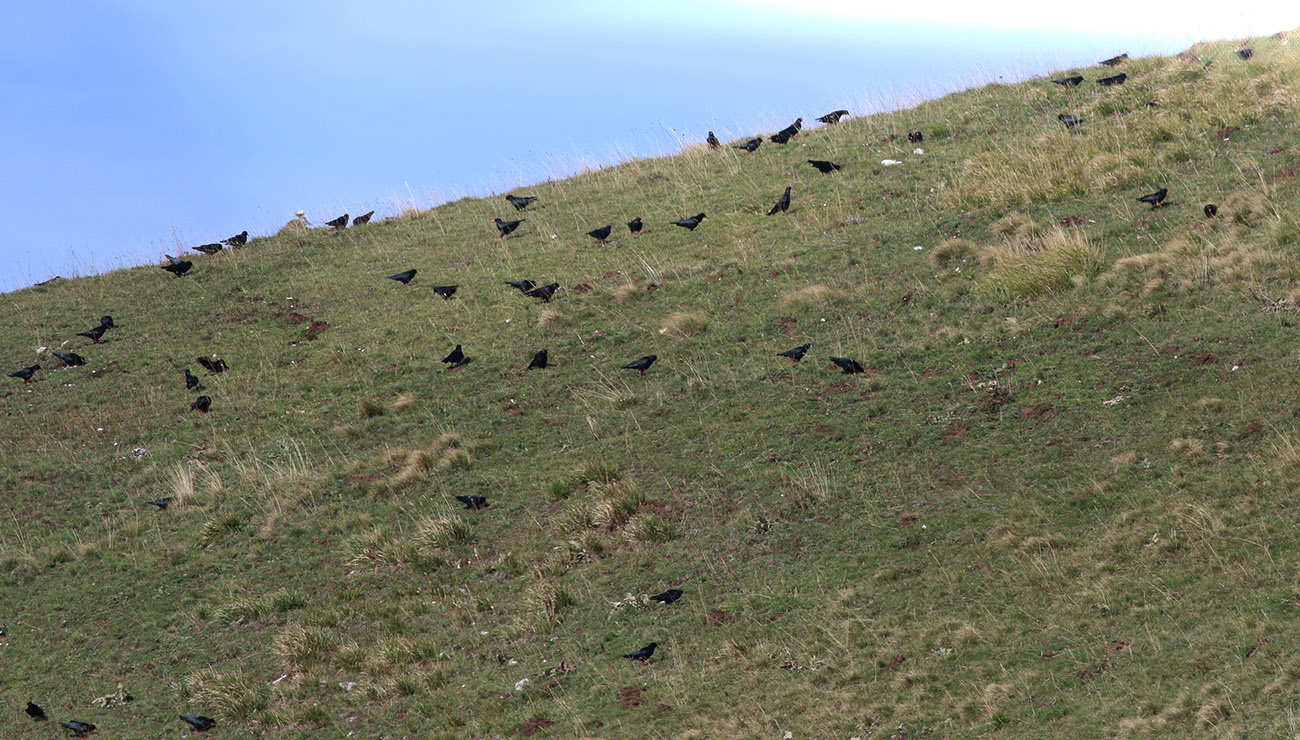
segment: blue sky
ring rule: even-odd
[[[0,145],[6,172],[0,183],[8,232],[0,244],[0,292],[58,275],[70,276],[154,261],[165,253],[239,233],[271,234],[300,209],[316,224],[345,212],[391,214],[407,203],[428,207],[448,198],[503,190],[624,157],[669,152],[713,129],[726,139],[767,131],[841,107],[862,113],[996,79],[1016,80],[1126,52],[1134,55],[1176,52],[1198,40],[1269,33],[1300,26],[1300,9],[1224,8],[1224,3],[1092,4],[1085,8],[1016,1],[998,5],[948,2],[880,5],[846,0],[597,2],[379,3],[229,1],[218,3],[68,1],[9,7],[0,41]]]

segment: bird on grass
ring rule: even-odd
[[[553,283],[537,287],[527,292],[527,296],[541,300],[544,303],[549,303],[555,292],[560,287],[558,283]]]
[[[1067,88],[1075,87],[1082,83],[1084,79],[1082,76],[1074,76],[1070,77],[1051,80],[1053,83],[1061,86]]]
[[[489,504],[486,498],[481,495],[472,494],[470,495],[456,495],[455,498],[464,505],[467,510],[477,510],[487,508]]]
[[[1244,48],[1243,49],[1239,49],[1235,52],[1241,59],[1245,60],[1249,60],[1253,55],[1253,48]]]
[[[1117,56],[1099,62],[1099,64],[1110,67],[1114,67],[1125,61],[1129,58],[1126,52]]]
[[[829,161],[815,160],[806,160],[810,165],[814,166],[817,170],[823,174],[828,174],[841,169],[841,166]]]
[[[161,511],[167,509],[170,504],[175,498],[171,496],[159,498],[154,500],[146,501],[145,504],[153,506],[157,508]]]
[[[387,276],[387,279],[398,281],[404,285],[409,285],[410,283],[415,277],[418,271],[415,269],[410,269],[393,275]]]
[[[216,721],[209,717],[198,715],[179,715],[180,719],[190,725],[195,733],[204,732],[216,726]]]
[[[799,362],[804,357],[811,347],[810,343],[799,346],[778,354],[778,356],[786,357],[791,359],[792,364]]]
[[[738,145],[732,145],[732,148],[742,149],[750,153],[752,153],[760,146],[762,142],[761,138],[755,138]]]
[[[908,139],[910,143],[923,143],[923,134],[920,130],[908,133]]]
[[[192,262],[186,260],[182,260],[168,255],[169,264],[159,266],[165,270],[171,273],[178,278],[182,276],[192,268]]]
[[[786,186],[784,193],[776,203],[769,211],[767,215],[771,216],[779,212],[783,213],[787,211],[790,205],[790,200],[791,186]]]
[[[105,315],[100,317],[100,326],[103,326],[107,328],[115,328],[115,324],[112,315]]]
[[[334,230],[342,230],[347,227],[349,220],[349,214],[346,213],[341,216],[332,220],[326,222],[326,225],[330,227]]]
[[[35,372],[41,368],[40,364],[34,364],[34,365],[26,367],[9,374],[9,377],[21,378],[26,386],[30,381]]]
[[[706,140],[709,149],[713,150],[717,150],[721,148],[720,142],[712,131],[708,131],[708,134]]]
[[[1167,188],[1162,188],[1155,192],[1136,199],[1140,202],[1151,204],[1153,209],[1161,207],[1162,203],[1165,199],[1167,195]]]
[[[224,249],[224,246],[219,242],[213,243],[199,245],[193,248],[197,251],[206,254],[210,256]]]
[[[802,119],[800,116],[794,123],[769,137],[770,141],[779,144],[786,144],[792,138],[797,135],[801,129],[802,123]]]
[[[447,286],[436,286],[432,289],[435,293],[445,300],[451,299],[457,291],[458,287],[457,285],[449,285]]]
[[[48,719],[42,707],[28,700],[25,712],[33,721],[45,721]]]
[[[625,654],[621,657],[628,659],[636,660],[643,665],[654,653],[658,645],[656,642],[652,642],[644,647],[631,653]]]
[[[523,294],[528,294],[536,285],[534,281],[526,279],[520,280],[504,281],[505,284],[520,290]]]
[[[462,350],[461,345],[457,344],[453,350],[445,357],[440,361],[454,367],[461,365],[465,361],[466,357]]]
[[[357,226],[367,224],[371,219],[373,217],[374,211],[372,210],[353,219],[352,224],[353,226]]]
[[[1061,113],[1057,117],[1058,119],[1068,130],[1079,124],[1082,123],[1083,119],[1073,115]]]
[[[499,238],[503,238],[517,229],[524,220],[522,219],[514,221],[504,221],[498,218],[494,218],[493,222],[499,233]]]
[[[830,360],[843,371],[844,374],[855,374],[864,372],[864,368],[856,361],[848,358],[831,356]]]
[[[524,196],[516,196],[507,194],[505,197],[508,203],[514,207],[516,211],[521,211],[529,205],[537,201],[538,197]]]
[[[76,333],[76,335],[86,337],[92,339],[95,344],[103,343],[102,337],[109,327],[111,326],[102,324],[86,331]]]
[[[672,225],[676,225],[687,229],[692,232],[705,218],[707,214],[699,213],[694,216],[686,217],[671,222]]]
[[[211,405],[211,398],[205,395],[198,397],[190,406],[190,410],[196,410],[203,414],[205,414],[209,412]]]
[[[607,226],[596,229],[587,233],[587,235],[595,239],[602,245],[608,244],[608,238],[612,232],[612,225],[607,225]]]
[[[75,737],[83,738],[95,731],[96,727],[94,724],[73,720],[71,721],[60,721],[59,724],[73,733]]]
[[[841,109],[817,118],[816,120],[824,124],[836,124],[844,117],[849,116],[849,110]]]
[[[548,365],[548,349],[541,349],[534,355],[526,370],[541,369],[545,369]]]
[[[1121,84],[1123,84],[1127,78],[1127,73],[1121,73],[1112,77],[1102,78],[1097,80],[1098,84],[1105,86],[1111,86]]]
[[[69,367],[85,365],[87,361],[86,358],[75,353],[68,352],[68,353],[55,351],[53,354],[65,363],[65,367]]]
[[[199,380],[188,368],[184,369],[186,389],[189,390],[201,389],[201,385]]]
[[[1211,203],[1204,206],[1204,211],[1206,218],[1213,218],[1217,216],[1218,210],[1217,206]]]
[[[650,597],[650,601],[666,604],[671,604],[683,596],[684,593],[681,589],[671,588],[663,592]]]
[[[198,357],[197,362],[206,369],[214,374],[218,374],[228,369],[227,363],[220,359],[213,360],[205,357]]]
[[[626,224],[630,232],[635,235],[641,233],[643,225],[641,217],[637,217],[626,223]]]
[[[648,355],[637,359],[622,366],[621,369],[632,369],[637,371],[638,376],[643,376],[645,371],[647,371],[656,360],[658,355]]]
[[[247,243],[248,237],[248,231],[246,230],[236,235],[223,240],[220,242],[233,248],[243,247]]]

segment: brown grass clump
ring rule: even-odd
[[[621,303],[627,303],[640,298],[643,293],[637,280],[633,280],[622,284],[612,290],[612,295],[615,301]]]
[[[182,683],[182,694],[196,705],[210,708],[214,714],[244,721],[251,719],[257,714],[267,709],[270,702],[269,690],[264,682],[241,671],[220,671],[210,668],[199,670],[186,676]]]
[[[665,318],[661,333],[671,333],[683,337],[692,337],[705,331],[707,327],[707,320],[699,313],[677,311],[671,314]]]
[[[1013,212],[1005,215],[990,225],[990,231],[1009,242],[1029,242],[1039,237],[1043,232],[1042,226],[1026,214]]]
[[[986,284],[1006,296],[1031,296],[1063,290],[1085,282],[1100,271],[1104,265],[1101,255],[1089,242],[1084,234],[1076,230],[1067,231],[1055,226],[1039,239],[1030,242],[1008,243],[984,249],[980,254],[981,261],[991,265],[993,269],[986,278]],[[1029,232],[1018,226],[1013,233],[1017,235]]]
[[[839,298],[841,294],[837,291],[823,284],[816,284],[787,292],[780,297],[777,302],[777,307],[784,310],[791,309],[808,309],[818,307],[834,299]]]
[[[969,240],[958,238],[953,238],[945,241],[936,246],[929,254],[928,259],[934,266],[943,267],[954,261],[964,263],[977,261],[979,247]]]

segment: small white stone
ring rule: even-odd
[[[923,246],[915,246],[912,248],[916,251],[920,251],[923,250]]]
[[[889,166],[899,165],[903,162],[896,160],[890,159],[886,159],[881,161],[881,165],[888,167]]]
[[[523,678],[515,684],[515,692],[521,691],[531,682],[529,678]]]
[[[921,148],[916,148],[913,153],[919,155],[923,155],[925,151]]]

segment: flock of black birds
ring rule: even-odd
[[[503,281],[524,295],[547,304],[561,287],[557,282],[539,286],[531,279]],[[249,234],[244,232],[218,242],[196,246],[194,250],[210,256],[228,247],[237,249],[247,245]],[[112,316],[104,315],[97,326],[76,334],[100,345],[107,330],[116,328]],[[768,137],[773,144],[786,144],[802,131],[803,118],[797,118],[791,125]],[[178,277],[183,276],[193,268],[192,262],[167,255],[167,263],[160,267]],[[472,494],[454,496],[467,510],[484,510],[490,505],[485,496]],[[652,353],[620,366],[643,376],[658,359]],[[851,358],[831,356],[830,361],[845,374],[865,373],[863,366]],[[526,219],[508,220],[493,218],[498,238],[503,239],[517,230]],[[442,361],[453,369],[466,365],[471,360],[458,343]],[[206,716],[179,715],[196,732],[203,732],[216,726],[215,720]],[[645,664],[654,654],[660,643],[651,642],[645,646],[621,657]],[[74,720],[58,723],[79,738],[96,731],[95,725]],[[792,364],[800,362],[812,348],[810,342],[776,354],[790,360]],[[671,588],[648,598],[655,603],[672,604],[685,594],[681,589]],[[509,195],[504,198],[518,213],[539,201],[538,197]],[[667,222],[693,232],[707,217],[702,213]],[[782,195],[768,212],[769,216],[787,212],[791,203],[791,186],[786,186]],[[1165,204],[1168,189],[1162,188],[1137,200],[1156,209]],[[535,353],[527,367],[528,371],[546,369],[550,363],[548,349],[541,349]],[[84,366],[88,360],[75,352],[52,352],[68,367]],[[229,369],[223,360],[198,357],[199,364],[215,375]],[[841,165],[829,161],[809,159],[808,163],[825,175],[841,170]],[[613,230],[612,223],[585,234],[601,244],[607,244]],[[29,385],[41,365],[35,364],[9,374]],[[413,283],[419,270],[409,269],[386,277],[407,286]],[[41,706],[29,701],[25,712],[33,721],[44,721],[48,718]],[[837,110],[815,119],[831,126],[850,114],[847,110]],[[200,394],[189,407],[204,414],[210,411],[212,399]],[[731,146],[750,153],[755,152],[764,141],[760,136]],[[453,299],[459,285],[433,286],[433,291],[445,300]],[[1056,117],[1069,130],[1085,122],[1079,116],[1063,113]],[[1085,81],[1080,75],[1050,80],[1061,87],[1073,88]],[[1102,87],[1123,84],[1129,75],[1122,73],[1096,80]],[[184,374],[186,390],[203,390],[199,379],[186,367]],[[349,217],[346,213],[324,224],[335,231],[348,228]],[[639,216],[625,223],[633,236],[642,233],[643,221]],[[167,509],[173,498],[169,496],[145,502],[161,511]],[[1129,60],[1126,53],[1099,62],[1104,66],[1115,67]],[[723,145],[710,130],[706,139],[708,149],[719,150]],[[353,227],[367,224],[375,213],[371,211],[351,220]],[[1207,218],[1216,218],[1218,210],[1215,204],[1205,204],[1204,213]],[[924,139],[922,131],[908,132],[909,143],[921,143]],[[1254,50],[1246,48],[1235,52],[1243,59],[1251,59]]]

